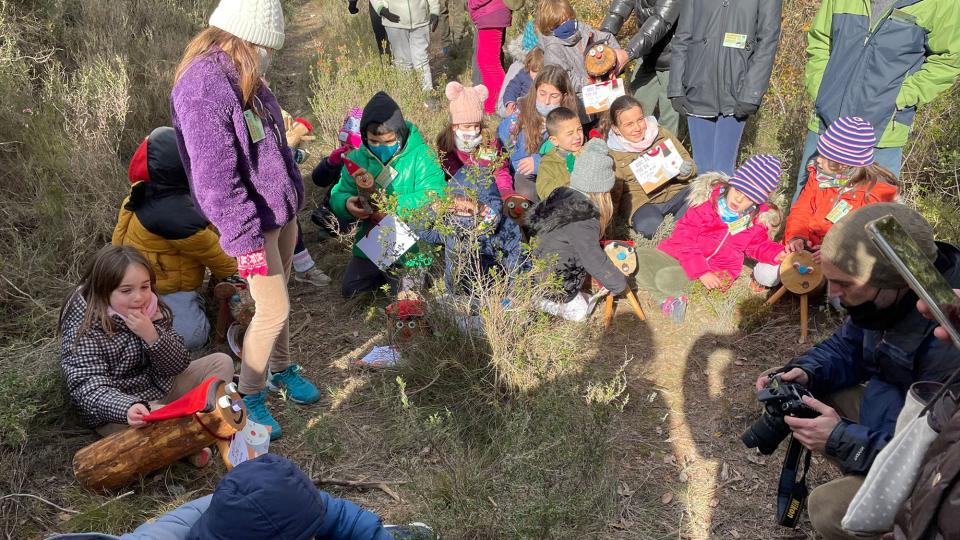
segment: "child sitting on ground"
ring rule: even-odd
[[[374,177],[376,188],[387,196],[396,195],[401,219],[429,202],[431,194],[441,194],[445,185],[443,171],[415,125],[405,120],[397,103],[386,93],[381,91],[374,95],[364,108],[360,125],[362,147],[345,156]],[[362,292],[374,291],[387,284],[397,291],[398,279],[380,270],[356,245],[383,216],[377,209],[372,212],[364,208],[354,177],[344,167],[340,179],[331,192],[331,208],[341,220],[355,219],[361,221],[356,233],[352,256],[345,273],[341,288],[344,297],[351,297]]]
[[[541,150],[541,162],[536,184],[537,196],[544,201],[556,188],[570,185],[570,175],[573,169],[576,156],[583,146],[584,140],[583,128],[577,113],[564,107],[559,107],[548,114],[545,123],[549,138]]]
[[[174,328],[189,350],[198,349],[207,343],[211,331],[200,290],[208,267],[216,281],[237,275],[237,260],[227,255],[219,245],[219,235],[210,223],[196,209],[178,150],[175,131],[169,127],[158,127],[142,142],[131,160],[128,175],[132,185],[129,196],[124,199],[111,240],[113,244],[130,246],[140,251],[147,260],[157,277],[156,286],[157,293],[172,312]]]
[[[849,213],[867,205],[880,202],[893,202],[897,196],[897,180],[894,174],[874,162],[875,133],[871,125],[860,117],[840,117],[820,136],[817,146],[818,154],[808,164],[809,177],[798,199],[792,206],[786,221],[784,238],[787,252],[811,251],[819,263],[819,245],[832,225]],[[779,266],[758,263],[754,270],[754,278],[762,287],[773,287],[779,283]]]
[[[337,137],[340,146],[319,162],[310,175],[314,184],[322,188],[330,188],[340,179],[344,164],[342,157],[346,154],[361,147],[362,141],[360,130],[362,111],[359,107],[353,107],[346,116]],[[312,221],[333,238],[346,233],[355,220],[340,220],[332,210],[330,204],[332,189],[328,189],[320,206],[311,215]]]
[[[153,521],[144,524],[121,538],[133,540],[161,539],[205,540],[229,538],[248,540],[300,539],[347,540],[364,540],[435,539],[436,535],[431,528],[421,523],[405,525],[383,525],[377,515],[345,499],[338,499],[315,487],[312,480],[300,469],[286,458],[269,453],[237,465],[220,480],[212,494],[188,502]],[[116,537],[91,533],[55,535],[48,540],[121,540]]]
[[[546,138],[545,117],[556,108],[563,106],[571,110],[577,110],[576,93],[563,69],[558,66],[547,65],[538,73],[531,91],[518,102],[518,111],[501,122],[498,128],[498,137],[504,147],[509,153],[512,170],[514,174],[514,190],[533,202],[538,201],[535,184],[541,157],[539,151]]]
[[[234,370],[232,359],[224,353],[215,353],[192,361],[182,339],[172,328],[172,312],[156,295],[156,276],[151,265],[136,249],[128,246],[109,245],[100,249],[87,267],[79,284],[66,299],[61,309],[59,319],[60,361],[68,392],[84,423],[103,436],[128,428],[145,426],[144,418],[150,411],[175,400],[211,376],[227,382],[232,382]]]
[[[778,264],[787,255],[781,245],[769,239],[770,231],[779,226],[781,219],[780,210],[766,202],[779,182],[781,173],[780,161],[771,155],[758,155],[749,159],[729,179],[720,173],[703,174],[695,183],[688,198],[689,209],[677,223],[673,233],[656,247],[637,250],[638,260],[637,282],[640,287],[648,291],[660,305],[663,313],[681,323],[687,307],[686,294],[693,281],[698,280],[708,289],[727,290],[741,273],[745,255],[759,262]]]
[[[512,192],[513,180],[510,174],[507,160],[494,133],[483,122],[483,104],[488,92],[485,86],[465,87],[458,82],[454,81],[447,84],[445,92],[449,102],[449,121],[445,129],[438,135],[436,143],[442,158],[442,167],[447,179],[453,178],[462,167],[469,166],[490,167],[496,182],[496,187],[500,193]]]
[[[696,166],[689,153],[673,133],[659,125],[655,116],[645,116],[641,104],[632,96],[626,95],[616,98],[603,118],[601,130],[607,134],[607,143],[615,163],[617,182],[612,194],[617,215],[625,217],[636,232],[646,238],[653,238],[668,213],[680,220],[687,207],[686,200],[690,190],[689,183],[696,173]],[[677,175],[651,193],[647,193],[629,166],[644,154],[669,140],[676,148],[683,160]]]
[[[562,281],[563,293],[562,297],[541,300],[541,308],[545,311],[571,321],[582,321],[590,315],[598,296],[591,299],[582,289],[590,275],[612,294],[620,294],[628,287],[626,277],[611,261],[601,247],[600,241],[603,237],[613,215],[613,207],[609,192],[614,185],[613,163],[603,139],[593,139],[585,145],[574,166],[569,187],[559,187],[533,209],[527,224],[537,234],[538,242],[533,255],[540,258],[557,256],[556,269]]]
[[[535,48],[527,53],[523,59],[522,68],[511,79],[505,79],[504,89],[502,93],[502,110],[506,113],[502,116],[506,117],[516,112],[519,100],[529,92],[537,75],[543,69],[543,51],[539,48]]]

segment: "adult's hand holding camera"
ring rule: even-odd
[[[810,451],[823,453],[827,442],[831,434],[841,420],[840,416],[833,408],[810,396],[803,396],[802,400],[806,405],[821,415],[815,418],[801,418],[789,416],[784,416],[784,421],[792,430],[794,438]]]
[[[917,305],[917,310],[926,318],[930,320],[934,319],[933,314],[926,302],[922,300],[918,300]],[[950,338],[945,329],[941,326],[937,326],[934,330],[934,336],[938,339],[949,342]],[[954,289],[954,293],[960,298],[960,289]]]
[[[806,372],[799,368],[793,368],[781,374],[781,380],[787,382],[791,382],[799,384],[803,386],[808,386],[809,378]],[[755,382],[755,387],[758,392],[762,390],[768,386],[771,379],[770,373],[762,373]]]

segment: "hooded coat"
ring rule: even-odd
[[[445,186],[444,174],[433,151],[428,147],[416,126],[405,120],[397,103],[387,94],[381,91],[370,100],[364,109],[361,119],[360,127],[363,144],[360,148],[352,151],[346,156],[360,167],[365,169],[377,179],[377,187],[388,196],[396,195],[398,202],[399,218],[404,219],[413,211],[428,203],[432,194],[441,194]],[[395,133],[400,141],[400,147],[395,155],[385,164],[370,151],[367,141],[367,130],[373,124],[382,124]],[[339,182],[331,189],[330,206],[339,219],[349,221],[356,218],[346,210],[346,202],[351,197],[357,196],[359,192],[354,179],[344,166]],[[364,259],[368,257],[355,245],[371,228],[370,220],[361,220],[356,232],[353,255]],[[381,176],[385,168],[393,169],[393,179],[389,171]]]
[[[539,239],[533,255],[539,258],[557,256],[556,271],[560,274],[564,293],[563,302],[569,302],[578,294],[589,275],[595,278],[614,295],[622,293],[628,286],[626,277],[611,261],[601,247],[599,211],[586,195],[567,187],[559,187],[532,209],[526,224]]]
[[[613,34],[600,30],[596,30],[582,21],[578,21],[578,30],[567,39],[560,39],[552,34],[540,36],[539,47],[544,51],[544,66],[551,65],[556,65],[566,70],[573,87],[579,95],[583,87],[589,84],[589,78],[584,65],[586,51],[590,44],[601,42],[605,42],[613,48],[621,48]]]
[[[127,245],[135,248],[149,261],[157,276],[156,291],[162,295],[198,289],[202,284],[205,272],[208,267],[215,278],[222,279],[237,273],[236,259],[227,255],[219,245],[220,237],[211,225],[196,209],[178,151],[175,131],[167,126],[153,130],[146,142],[146,158],[148,178],[129,178],[134,182],[130,194],[123,202],[112,237],[113,245]]]
[[[741,273],[745,255],[759,262],[777,265],[774,259],[783,249],[782,245],[770,239],[770,231],[780,226],[781,216],[779,210],[766,204],[759,205],[750,226],[735,234],[730,234],[728,225],[722,221],[717,210],[718,201],[727,186],[726,177],[717,173],[711,173],[700,177],[695,183],[688,199],[689,208],[678,222],[672,234],[658,245],[658,249],[677,259],[691,282],[709,272],[728,275],[731,284]]]

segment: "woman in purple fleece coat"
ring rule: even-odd
[[[171,98],[172,118],[182,159],[197,206],[220,233],[220,243],[226,253],[237,258],[240,275],[248,279],[250,292],[258,307],[244,338],[239,387],[253,421],[272,427],[271,438],[278,438],[282,430],[265,406],[266,387],[274,391],[285,390],[288,398],[298,403],[312,403],[319,399],[319,390],[299,374],[299,366],[291,364],[289,350],[289,300],[287,288],[298,227],[295,217],[304,204],[304,191],[301,175],[286,142],[279,104],[263,78],[275,50],[281,48],[284,38],[283,16],[279,0],[223,0],[210,17],[210,26],[191,41],[177,70]]]

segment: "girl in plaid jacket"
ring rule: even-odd
[[[144,417],[151,411],[178,398],[211,376],[230,382],[233,375],[233,361],[228,355],[217,353],[192,361],[181,337],[173,330],[171,310],[158,300],[155,290],[156,278],[151,264],[133,247],[108,245],[101,249],[87,268],[80,283],[66,299],[60,313],[60,361],[71,400],[77,406],[82,421],[103,436],[126,428],[145,426]]]

